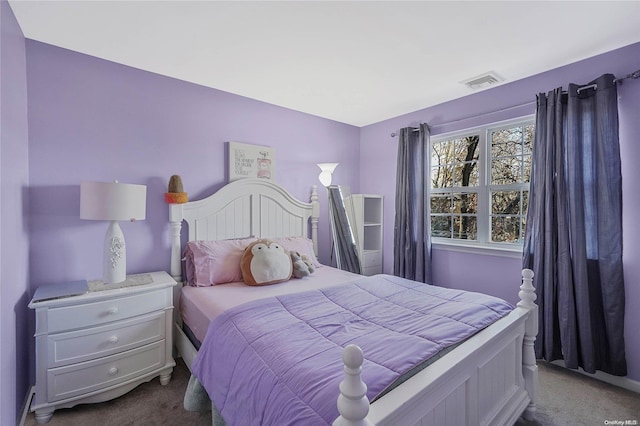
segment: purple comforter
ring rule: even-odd
[[[403,374],[445,348],[465,339],[509,313],[514,308],[500,299],[481,294],[441,288],[387,275],[359,279],[346,285],[250,302],[226,311],[212,322],[192,368],[193,373],[203,385],[228,425],[327,425],[339,416],[336,405],[339,383],[343,377],[342,352],[344,346],[353,343],[361,346],[365,357],[362,376],[368,387],[367,395],[371,401]]]

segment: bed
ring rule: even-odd
[[[363,357],[362,350],[356,345],[345,346],[343,354],[344,379],[335,390],[335,399],[338,409],[334,425],[492,425],[513,424],[521,416],[531,420],[536,412],[537,370],[533,346],[537,332],[537,309],[531,271],[524,269],[517,306],[500,319],[463,341],[372,403],[366,397],[367,388],[361,377]],[[187,241],[236,239],[250,236],[270,238],[311,236],[313,250],[317,253],[319,202],[315,186],[311,190],[311,202],[298,201],[279,185],[264,179],[242,179],[228,184],[211,196],[201,200],[169,205],[169,216],[172,234],[171,253],[171,273],[178,283],[182,281],[182,226],[187,223]],[[186,296],[181,302],[182,290],[178,285],[174,294],[175,314],[174,339],[177,351],[191,371],[198,351],[192,337],[186,334],[180,307],[187,306]],[[208,318],[200,318],[200,327],[190,318],[201,342]],[[185,287],[185,295],[192,291],[191,300],[204,300],[203,291]],[[338,274],[332,267],[322,266],[322,275]],[[213,402],[213,425],[219,424],[220,420]],[[346,274],[333,276],[334,281],[353,277]],[[269,286],[268,292],[279,292],[282,287]],[[225,290],[233,293],[233,286]]]

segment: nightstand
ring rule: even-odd
[[[168,384],[175,364],[172,354],[172,335],[173,287],[177,284],[165,271],[129,276],[123,284],[107,285],[97,282],[80,282],[43,286],[36,291],[29,307],[35,310],[36,318],[35,340],[36,346],[36,376],[35,395],[31,407],[39,424],[49,422],[55,409],[72,407],[78,404],[107,401],[124,394],[142,383],[159,376],[161,385]]]

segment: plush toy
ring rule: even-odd
[[[293,277],[298,278],[302,278],[310,275],[311,273],[307,263],[303,259],[299,252],[295,251],[290,251],[290,256],[292,261],[293,269]]]
[[[180,175],[173,175],[170,179],[168,186],[168,191],[165,195],[165,201],[169,204],[180,204],[188,202],[188,197],[186,192],[184,192],[182,181]]]
[[[292,272],[292,263],[289,255],[282,246],[269,240],[260,239],[246,247],[240,262],[243,280],[246,284],[256,286],[267,285],[287,281],[291,278]]]
[[[315,270],[313,263],[308,256],[303,254],[301,257],[302,261],[307,265],[307,269],[308,268],[310,273],[313,273]]]

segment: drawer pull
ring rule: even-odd
[[[108,374],[111,376],[113,376],[117,374],[119,370],[118,369],[117,367],[113,367],[109,369]]]
[[[113,307],[109,309],[108,312],[109,315],[114,315],[118,313],[119,311],[117,307]]]
[[[119,340],[118,336],[114,335],[110,337],[108,338],[110,339],[108,339],[110,343],[114,344],[118,342]]]

